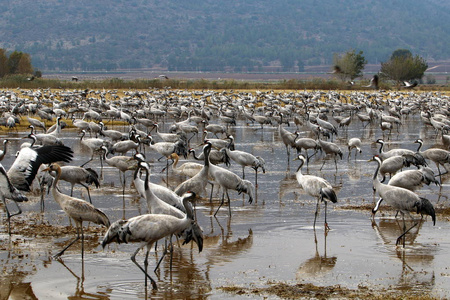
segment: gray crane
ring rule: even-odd
[[[441,175],[448,173],[448,169],[450,161],[450,152],[446,150],[438,148],[430,148],[424,151],[420,151],[423,145],[423,141],[422,139],[418,139],[414,142],[419,144],[419,146],[417,150],[417,154],[418,153],[421,155],[426,159],[428,159],[434,162],[437,168],[439,173],[438,175],[440,179],[440,183],[442,184],[442,179]],[[441,173],[440,166],[444,167],[446,171],[445,173]]]
[[[298,154],[300,151],[305,150],[306,158],[306,163],[308,164],[310,159],[315,155],[317,154],[318,150],[322,149],[321,148],[318,142],[315,140],[311,138],[306,137],[300,138],[298,137],[300,136],[298,131],[296,131],[296,138],[294,144],[294,148],[296,148]],[[314,152],[312,155],[308,155],[308,150],[313,148]]]
[[[286,148],[287,157],[288,161],[288,166],[290,162],[290,149],[294,147],[295,143],[296,140],[298,136],[297,132],[293,133],[287,130],[283,127],[281,123],[280,123],[278,127],[278,132],[280,136],[282,141]]]
[[[325,208],[325,230],[330,230],[327,221],[327,201],[331,201],[333,203],[337,203],[337,196],[330,183],[323,178],[317,176],[311,175],[306,175],[302,174],[301,169],[304,164],[306,160],[305,156],[300,155],[294,159],[301,161],[296,173],[296,177],[298,182],[306,193],[315,198],[317,198],[317,201],[315,213],[314,223],[313,227],[315,228],[316,221],[318,213],[320,201],[324,202]]]
[[[113,223],[109,228],[103,239],[102,244],[103,248],[107,245],[113,242],[124,243],[136,242],[140,244],[136,251],[132,254],[131,259],[136,266],[145,274],[145,283],[147,287],[147,278],[149,279],[154,290],[157,290],[157,285],[154,279],[147,273],[148,259],[150,250],[155,242],[163,238],[182,231],[191,228],[193,232],[185,242],[186,243],[191,239],[197,243],[200,253],[203,248],[203,238],[201,230],[195,221],[193,212],[188,204],[189,200],[194,199],[195,193],[189,192],[183,195],[183,203],[187,212],[183,218],[178,218],[174,216],[162,214],[149,214],[141,215],[125,220],[119,220]],[[146,252],[144,264],[144,268],[137,263],[136,258],[137,253],[146,246]]]
[[[102,158],[109,166],[117,168],[119,171],[119,178],[122,184],[122,192],[123,204],[125,204],[125,193],[126,179],[125,172],[130,170],[134,170],[138,167],[138,162],[135,157],[127,156],[114,156],[110,158],[106,157],[109,153],[108,149],[104,146],[100,147],[103,151],[103,156]],[[122,182],[122,178],[123,176],[123,180]]]
[[[322,151],[325,152],[326,156],[329,155],[334,157],[335,166],[336,172],[337,170],[337,156],[339,155],[342,160],[343,155],[342,151],[338,145],[332,142],[324,141],[320,139],[320,134],[318,138],[318,143]],[[323,159],[323,163],[320,169],[321,171],[326,161],[325,157]]]
[[[380,197],[372,211],[373,217],[378,210],[383,200],[394,209],[402,214],[403,224],[403,233],[397,238],[396,245],[398,245],[404,236],[413,228],[419,223],[412,217],[411,212],[415,212],[430,215],[433,221],[433,225],[435,225],[436,217],[434,207],[428,199],[420,197],[418,195],[411,191],[401,187],[393,186],[381,183],[378,179],[379,170],[381,165],[381,160],[379,156],[374,156],[370,161],[377,161],[377,166],[373,178],[373,186]],[[407,230],[404,215],[406,214],[413,220],[413,225]],[[405,247],[405,239],[403,239],[403,247]]]
[[[175,188],[175,193],[178,195],[182,195],[188,191],[192,191],[199,195],[203,194],[205,190],[206,185],[209,181],[209,165],[210,167],[209,153],[211,150],[211,144],[206,144],[203,148],[203,156],[204,164],[202,169],[196,175],[180,184]],[[211,191],[211,196],[212,194],[213,188]]]
[[[423,184],[429,185],[434,182],[437,186],[441,184],[435,179],[435,175],[432,169],[428,167],[420,166],[419,169],[413,170],[406,170],[398,173],[391,177],[387,185],[391,185],[405,188],[412,191],[415,191],[423,186]]]
[[[260,167],[265,174],[265,161],[262,157],[258,156],[254,156],[253,154],[243,151],[237,150],[230,150],[228,146],[220,151],[225,151],[228,157],[232,158],[231,159],[242,167],[242,178],[245,179],[245,167],[248,166],[255,170],[255,186],[258,187],[258,170]]]
[[[222,196],[221,203],[215,214],[215,216],[223,204],[225,195],[226,194],[228,200],[229,208],[229,214],[231,217],[231,203],[228,192],[229,189],[236,190],[240,193],[244,193],[248,194],[249,198],[249,203],[253,203],[252,202],[255,195],[255,188],[253,184],[249,181],[241,178],[237,175],[231,171],[216,165],[209,163],[208,175],[213,178],[214,182],[221,186],[223,190]],[[205,144],[209,144],[208,140]],[[211,196],[210,199],[211,202]]]
[[[67,215],[75,222],[77,229],[77,237],[53,257],[57,258],[64,254],[65,251],[77,241],[81,238],[82,240],[82,258],[84,255],[84,236],[82,223],[83,221],[90,222],[108,227],[110,226],[110,222],[107,216],[103,212],[96,208],[91,204],[83,200],[66,195],[62,193],[58,190],[57,185],[61,175],[61,168],[57,163],[53,163],[43,171],[52,171],[56,172],[55,180],[53,182],[51,191],[55,201],[56,201]]]
[[[21,209],[17,202],[21,202],[28,201],[28,198],[25,196],[17,189],[11,183],[9,179],[6,171],[0,163],[0,196],[2,199],[6,211],[8,223],[8,233],[11,234],[11,227],[10,220],[12,216],[18,215],[22,213]],[[18,210],[17,212],[11,213],[8,208],[6,201],[6,199],[12,199],[15,204]]]
[[[98,188],[100,185],[98,174],[96,171],[91,168],[86,168],[78,166],[61,166],[61,173],[59,179],[71,183],[71,191],[70,196],[73,196],[73,189],[75,184],[79,184],[85,188],[87,192],[90,204],[92,202],[90,194],[89,185],[94,184]],[[51,173],[55,176],[57,174]]]

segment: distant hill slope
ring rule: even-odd
[[[379,63],[386,60],[395,49],[404,48],[429,60],[450,60],[450,32],[448,22],[450,18],[450,1],[438,0],[355,1],[311,0],[237,0],[233,1],[193,0],[165,0],[153,1],[131,0],[18,0],[6,1],[0,7],[0,47],[30,53],[35,67],[44,70],[105,70],[145,68],[159,68],[171,70],[233,71],[260,70],[294,71],[306,65],[331,64],[333,53],[341,53],[351,49],[362,50],[369,63]]]

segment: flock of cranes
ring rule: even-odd
[[[38,174],[43,178],[46,172],[52,175],[51,191],[54,199],[77,227],[77,237],[54,256],[58,257],[81,238],[83,248],[83,222],[90,222],[109,227],[101,244],[137,242],[141,244],[131,258],[156,290],[157,284],[147,271],[149,250],[157,240],[175,235],[196,243],[200,252],[203,247],[203,235],[190,202],[197,198],[213,200],[215,187],[221,189],[220,204],[214,215],[218,213],[226,198],[231,218],[231,199],[228,191],[247,194],[249,204],[258,197],[258,169],[265,173],[267,159],[242,150],[233,135],[237,121],[262,130],[268,126],[277,127],[278,143],[286,146],[287,166],[293,164],[291,152],[296,151],[295,160],[301,161],[296,171],[297,187],[317,200],[314,218],[315,227],[321,201],[325,204],[325,231],[330,229],[327,222],[327,202],[337,203],[339,198],[333,186],[324,177],[324,173],[308,174],[308,165],[313,159],[321,163],[320,172],[329,160],[334,162],[335,173],[339,172],[339,162],[344,156],[343,148],[348,150],[347,160],[351,160],[351,151],[355,149],[354,159],[362,156],[362,140],[348,132],[349,122],[361,122],[365,129],[369,123],[379,127],[382,137],[375,142],[381,145],[378,152],[371,160],[378,163],[371,184],[380,197],[372,211],[374,216],[383,201],[402,214],[404,227],[396,242],[400,243],[402,239],[418,222],[411,216],[412,212],[430,216],[435,224],[436,214],[432,203],[416,193],[425,184],[442,185],[444,175],[450,168],[450,153],[446,144],[422,151],[423,140],[417,138],[418,150],[396,149],[384,152],[385,139],[391,140],[393,127],[401,131],[402,120],[414,113],[420,114],[423,125],[435,128],[436,139],[444,141],[450,122],[447,96],[436,94],[422,95],[413,93],[357,92],[346,94],[335,92],[306,91],[286,93],[265,92],[247,93],[206,91],[188,92],[155,89],[146,91],[125,91],[123,97],[116,91],[66,91],[54,92],[49,90],[27,91],[3,91],[0,95],[0,102],[7,128],[14,128],[20,123],[29,123],[30,134],[25,135],[33,141],[22,146],[8,172],[0,165],[0,193],[6,210],[9,232],[11,232],[11,217],[21,213],[18,202],[24,202]],[[103,172],[103,163],[118,170],[121,184],[124,208],[127,185],[126,172],[133,171],[134,188],[147,203],[148,213],[130,218],[113,221],[92,202],[89,185],[101,186],[101,176],[93,166],[97,157]],[[152,163],[145,156],[152,156],[156,159],[166,159],[166,176],[174,174],[185,177],[184,181],[173,189],[151,182]],[[65,145],[64,132],[69,123],[79,131],[80,139],[76,141],[90,150],[90,158],[80,166],[71,165],[73,150]],[[81,185],[88,193],[89,202],[72,196],[75,183]],[[69,181],[71,188],[70,196],[62,193],[57,186],[60,181]],[[143,247],[147,247],[143,269],[136,261],[136,255]],[[245,167],[255,170],[255,183],[246,179]],[[11,213],[7,207],[7,198],[16,204],[18,212]],[[48,112],[50,119],[34,118],[38,110]],[[231,163],[242,168],[242,176],[229,169]],[[194,142],[201,139],[201,153],[197,157]],[[114,129],[105,128],[113,120],[122,122]],[[404,214],[413,219],[413,225],[407,229]],[[430,164],[434,162],[438,172],[438,181]],[[7,138],[0,159],[6,155]],[[391,125],[387,136],[384,122]],[[180,165],[180,158],[192,160]],[[413,165],[418,169],[400,171]],[[390,174],[389,183],[384,183]],[[208,197],[207,186],[211,189]]]

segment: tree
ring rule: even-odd
[[[391,54],[391,58],[389,59],[397,58],[397,57],[401,58],[401,57],[405,58],[411,56],[412,56],[412,54],[409,50],[405,49],[397,49]]]
[[[33,68],[32,68],[30,55],[26,53],[22,53],[22,54],[18,63],[18,64],[16,72],[18,74],[32,74],[33,72]]]
[[[350,50],[343,54],[334,54],[333,58],[334,72],[340,79],[344,81],[348,80],[352,80],[363,75],[363,70],[367,62],[363,55],[363,50],[358,53],[354,50]]]
[[[13,51],[15,52],[11,53],[8,59],[9,74],[16,74],[18,69],[19,63],[22,56],[22,52],[17,51]]]
[[[4,77],[9,72],[8,63],[8,58],[4,49],[0,48],[0,78]]]
[[[381,63],[381,67],[380,72],[382,76],[395,81],[399,86],[401,82],[415,80],[419,80],[423,77],[424,73],[428,67],[427,61],[418,55],[413,56],[411,52],[403,49],[399,49],[394,51],[389,61]]]

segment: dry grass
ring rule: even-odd
[[[284,90],[288,89],[295,90],[302,90],[306,89],[317,90],[365,90],[370,91],[371,89],[366,87],[369,82],[362,81],[352,87],[348,83],[332,78],[311,77],[307,79],[285,79],[277,81],[261,81],[257,79],[249,81],[244,81],[231,79],[221,80],[191,79],[171,79],[167,80],[151,79],[142,79],[126,80],[118,78],[112,78],[97,80],[84,80],[76,82],[67,80],[39,78],[29,81],[26,76],[17,75],[3,78],[0,82],[0,88],[17,88],[34,89],[41,88],[64,89],[137,89],[160,88],[170,87],[176,89],[208,89],[213,90],[236,89],[255,89]],[[414,89],[417,91],[450,91],[450,86],[426,85],[420,85]],[[397,89],[394,85],[390,85],[387,81],[380,84],[380,89]]]

